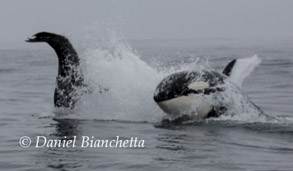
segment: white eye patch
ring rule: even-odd
[[[188,88],[195,90],[202,90],[209,87],[209,83],[207,82],[200,81],[198,82],[194,82],[188,85]]]

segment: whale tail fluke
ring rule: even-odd
[[[79,98],[80,94],[82,94],[80,90],[83,90],[85,86],[83,76],[80,66],[78,54],[69,41],[66,37],[57,34],[45,32],[41,32],[36,34],[31,38],[27,39],[26,42],[44,42],[49,44],[55,51],[57,55],[59,60],[58,71],[58,75],[56,79],[56,87],[54,95],[54,101],[55,107],[65,107],[74,108],[75,104]]]
[[[256,66],[257,66],[261,63],[261,59],[256,55],[254,55],[254,56],[246,58],[236,59],[232,60],[225,68],[223,71],[223,74],[227,75],[233,83],[234,83],[240,87],[241,87],[243,82],[245,78],[251,74],[251,72],[253,72]]]

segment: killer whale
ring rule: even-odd
[[[76,51],[68,39],[64,36],[52,33],[46,32],[39,32],[26,40],[26,42],[32,42],[30,43],[39,42],[44,42],[49,44],[55,51],[58,57],[58,73],[56,79],[56,86],[54,94],[54,103],[55,107],[73,108],[78,100],[85,90],[86,85],[85,85],[82,72],[80,66],[80,60],[78,55]]]
[[[213,117],[218,117],[227,111],[225,105],[215,105],[210,102],[210,97],[216,95],[216,100],[220,101],[217,97],[220,94],[226,91],[226,84],[227,82],[231,83],[240,89],[244,79],[248,76],[261,61],[261,59],[256,56],[254,56],[249,58],[235,59],[227,64],[222,73],[217,72],[213,70],[191,71],[183,71],[172,74],[166,77],[158,84],[154,94],[154,100],[163,111],[173,118],[176,122],[182,120],[184,121],[192,119],[203,119]],[[259,109],[253,102],[250,103]]]

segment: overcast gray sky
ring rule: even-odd
[[[127,39],[164,39],[209,38],[230,38],[253,39],[265,38],[274,39],[293,39],[293,0],[49,0],[45,1],[41,0],[1,0],[0,3],[0,42],[18,42],[22,41],[29,36],[40,31],[47,31],[70,35],[83,34],[86,32],[86,28],[90,27],[97,23],[101,29],[112,27]]]

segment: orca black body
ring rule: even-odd
[[[45,42],[49,44],[55,51],[58,57],[59,61],[58,70],[58,74],[56,80],[56,86],[54,96],[54,101],[55,107],[75,108],[74,107],[80,96],[82,91],[81,91],[85,86],[82,73],[80,67],[80,62],[79,57],[76,51],[72,45],[66,37],[57,34],[45,32],[41,32],[36,34],[31,38],[25,41],[28,42]]]
[[[208,100],[204,97],[215,93],[224,91],[223,85],[225,80],[227,76],[214,71],[204,71],[200,72],[192,71],[191,72],[185,71],[172,74],[163,79],[159,84],[155,92],[154,99],[161,109],[165,112],[177,119],[174,120],[180,120],[187,117],[186,113],[197,113],[199,118],[218,117],[224,111],[224,107],[217,106],[212,106],[207,102]],[[182,118],[177,118],[178,115]],[[195,103],[198,103],[197,107]],[[192,106],[196,106],[193,108]]]
[[[227,111],[225,106],[215,106],[209,97],[213,96],[217,96],[221,93],[225,91],[225,83],[230,81],[240,88],[243,81],[255,67],[259,64],[261,60],[257,56],[253,56],[255,57],[240,59],[235,59],[230,62],[225,68],[222,73],[214,71],[210,71],[204,70],[200,72],[194,71],[184,71],[172,74],[163,79],[158,85],[154,94],[154,100],[165,113],[169,114],[172,118],[176,118],[176,120],[181,120],[180,118],[188,118],[195,119],[203,119],[211,117],[218,117]],[[218,97],[212,97],[217,100],[220,101]]]
[[[175,98],[182,96],[186,96],[189,94],[208,94],[212,93],[216,91],[221,91],[221,88],[219,87],[218,86],[224,83],[224,76],[214,71],[204,71],[201,73],[194,71],[189,72],[187,71],[183,71],[181,72],[175,73],[164,78],[161,82],[157,87],[154,99],[157,102],[159,102]],[[209,86],[202,89],[200,88],[196,89],[190,86],[190,85],[195,82],[207,83]],[[169,91],[164,91],[164,90],[168,90]]]

